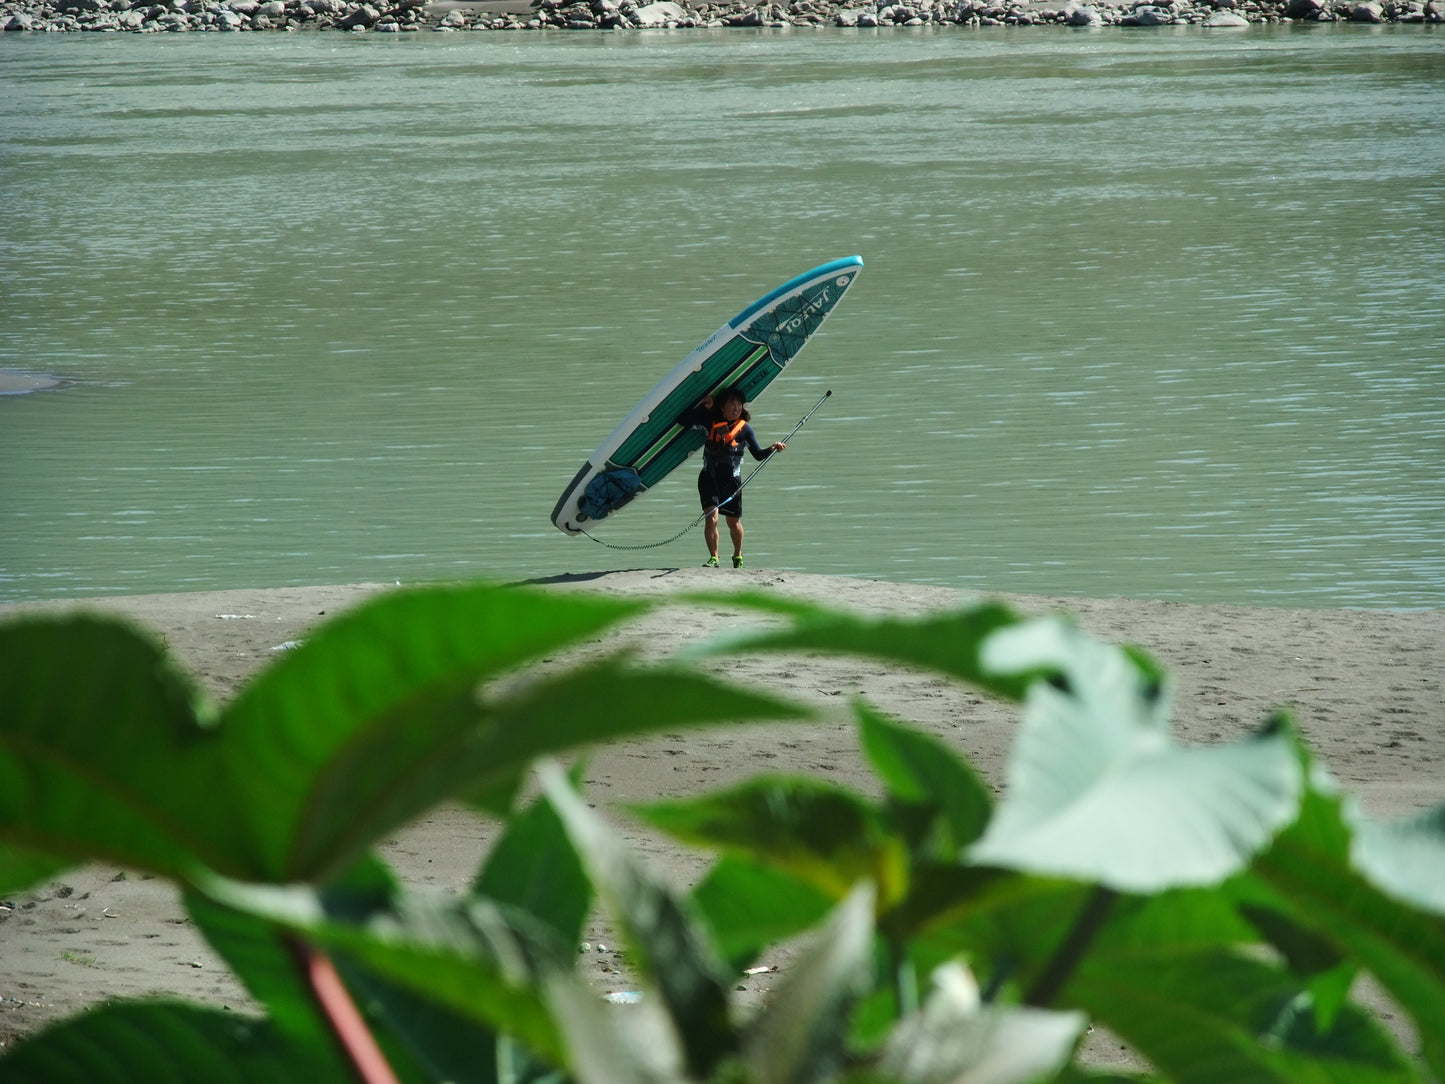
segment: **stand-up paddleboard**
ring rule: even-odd
[[[736,385],[751,402],[781,373],[800,351],[855,280],[863,265],[862,257],[854,256],[828,262],[787,282],[744,309],[689,354],[635,408],[582,466],[555,506],[551,521],[566,534],[579,534],[658,483],[704,443],[705,436],[700,429],[682,427],[680,418],[704,398]]]

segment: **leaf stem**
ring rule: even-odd
[[[321,1010],[362,1084],[400,1084],[359,1011],[356,1007],[329,957],[298,938],[288,938],[289,947],[296,958]]]
[[[914,964],[907,954],[906,946],[890,937],[888,941],[891,967],[897,1004],[897,1014],[899,1019],[909,1016],[918,1010],[919,1004],[916,971]]]
[[[1049,1007],[1073,973],[1104,924],[1118,896],[1116,891],[1096,884],[1064,941],[1025,994],[1023,1000],[1025,1004],[1036,1007]]]

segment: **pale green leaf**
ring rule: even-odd
[[[866,881],[855,887],[794,960],[745,1037],[743,1053],[755,1084],[795,1084],[824,1078],[828,1068],[842,1064],[848,1014],[864,984],[873,928],[874,890]]]
[[[643,997],[637,1004],[615,1005],[603,1001],[594,991],[574,981],[555,978],[548,983],[548,996],[570,1052],[577,1084],[691,1084],[684,1067],[685,1056],[674,1024],[655,998]]]
[[[1097,882],[1122,891],[1151,892],[1171,887],[1217,883],[1244,866],[1297,812],[1304,781],[1292,737],[1278,727],[1244,742],[1225,746],[1181,747],[1167,734],[1167,702],[1155,671],[1124,650],[1100,644],[1059,620],[1042,620],[1005,630],[984,645],[987,666],[1010,673],[1056,668],[1060,678],[1031,685],[1001,804],[983,837],[968,853],[972,862]]]
[[[962,966],[953,962],[933,971],[933,990],[920,1011],[900,1021],[886,1046],[878,1068],[901,1084],[1025,1084],[1051,1075],[1067,1062],[1088,1021],[1083,1013],[981,1004],[974,977]]]
[[[1350,804],[1346,809],[1347,818],[1354,832],[1350,858],[1352,865],[1372,883],[1394,898],[1440,915],[1445,915],[1445,805],[1399,819],[1377,820],[1364,817]]]
[[[643,866],[617,836],[587,806],[555,763],[543,762],[538,771],[544,793],[558,813],[591,878],[599,897],[623,930],[636,965],[658,993],[681,1042],[688,1072],[704,1078],[732,1051],[732,1033],[728,1015],[728,993],[731,977],[687,899],[679,896]]]

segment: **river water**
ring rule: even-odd
[[[1195,28],[357,35],[6,35],[0,42],[0,388],[47,373],[60,387],[0,397],[0,600],[343,582],[525,577],[702,562],[700,530],[658,550],[610,550],[551,528],[549,510],[577,467],[646,389],[729,316],[786,278],[839,255],[862,254],[865,273],[815,341],[752,410],[761,439],[777,439],[829,388],[834,396],[746,491],[749,565],[1005,591],[1332,607],[1441,607],[1445,593],[1445,35],[1432,27],[1281,26],[1226,33]],[[697,514],[687,467],[597,531],[613,545],[642,545],[674,534]]]

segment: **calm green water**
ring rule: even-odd
[[[753,411],[761,438],[781,436],[828,387],[834,398],[746,492],[750,565],[1011,591],[1322,606],[1445,606],[1445,35],[1430,27],[1310,27],[1228,32],[1189,30],[559,34],[7,36],[0,43],[0,368],[66,377],[60,389],[0,398],[0,600],[353,581],[522,576],[701,563],[699,531],[664,549],[618,553],[551,528],[551,505],[582,461],[657,377],[746,302],[817,262],[859,252],[868,269],[821,335]],[[618,545],[666,538],[696,515],[691,471],[685,469],[598,532]]]

